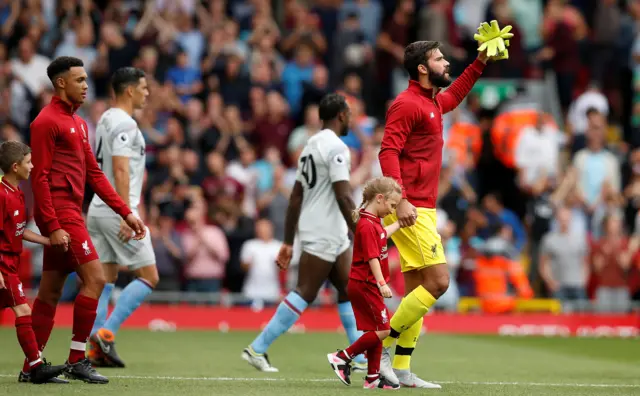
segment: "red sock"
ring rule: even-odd
[[[74,303],[73,322],[73,335],[68,362],[73,364],[81,360],[85,359],[86,344],[90,336],[90,333],[94,323],[98,304],[98,300],[79,294],[76,298]]]
[[[367,377],[369,381],[375,381],[379,376],[380,367],[380,363],[383,346],[382,341],[378,339],[378,343],[371,348],[367,350],[368,366],[368,375]]]
[[[32,319],[30,315],[15,318],[15,325],[19,343],[25,355],[27,370],[33,369],[42,363],[35,335],[32,328]]]
[[[381,343],[379,338],[375,331],[370,331],[363,334],[359,339],[346,349],[343,351],[348,359],[346,360],[352,360],[356,356],[361,354],[371,349],[376,345]]]
[[[36,298],[34,302],[31,318],[33,332],[35,335],[38,350],[42,353],[47,343],[54,325],[54,319],[56,311],[56,307],[50,305]],[[23,368],[23,372],[27,373],[31,370],[26,359]]]

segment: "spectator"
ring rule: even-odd
[[[241,150],[239,160],[230,162],[226,170],[226,174],[242,184],[244,193],[244,199],[242,202],[241,208],[244,214],[253,218],[257,213],[256,198],[257,200],[257,185],[258,175],[257,171],[254,167],[256,160],[256,154],[255,149],[251,146],[247,146]]]
[[[296,115],[301,109],[300,104],[304,93],[303,84],[305,82],[311,81],[313,76],[314,67],[313,63],[315,54],[313,48],[309,43],[301,42],[296,48],[294,60],[286,64],[281,77],[284,87],[284,93],[291,110],[292,114]]]
[[[20,40],[19,45],[17,58],[11,59],[11,72],[14,78],[14,86],[12,90],[14,96],[14,100],[21,103],[25,103],[28,107],[22,107],[23,114],[29,114],[30,108],[30,103],[47,88],[51,87],[46,71],[51,59],[35,53],[34,44],[30,38],[25,37]],[[22,120],[24,115],[20,119],[14,118],[15,121],[19,122],[20,127],[24,128],[28,126],[30,120]]]
[[[399,92],[399,87],[395,87],[394,76],[394,72],[397,74],[403,72],[397,71],[404,61],[404,49],[409,42],[409,28],[411,24],[414,11],[414,2],[411,0],[402,0],[397,2],[396,8],[391,18],[384,24],[381,32],[377,40],[376,64],[377,70],[378,83],[380,107],[378,111],[382,112],[387,100],[392,97],[394,92]],[[401,79],[406,80],[404,73]]]
[[[637,249],[636,244],[629,241],[624,232],[622,218],[616,215],[605,218],[604,225],[604,236],[599,240],[594,248],[593,261],[593,268],[597,281],[597,287],[595,297],[596,309],[601,312],[619,312],[623,313],[628,311],[630,302],[630,293],[627,283],[627,273],[632,265],[631,261]]]
[[[202,91],[203,87],[201,80],[201,75],[198,69],[189,65],[189,61],[188,54],[184,51],[179,51],[177,57],[176,66],[168,70],[166,78],[167,83],[171,84],[179,96],[181,101],[185,103],[192,97],[198,94]]]
[[[572,232],[570,228],[571,220],[571,209],[564,207],[559,207],[556,213],[556,218],[559,226],[558,230],[547,233],[542,240],[540,251],[540,275],[550,295],[566,304],[565,309],[573,310],[587,301],[586,286],[589,275],[588,248],[584,234]],[[576,302],[576,307],[571,303]]]
[[[515,162],[518,169],[520,187],[528,192],[532,192],[533,187],[540,184],[545,184],[547,179],[554,179],[558,177],[560,151],[559,140],[561,138],[560,133],[557,128],[545,121],[546,115],[543,113],[539,113],[534,126],[529,126],[522,129],[515,152]]]
[[[243,74],[242,67],[244,60],[242,56],[235,50],[227,50],[223,63],[223,73],[219,76],[220,82],[220,92],[226,105],[234,105],[240,109],[244,109],[248,108],[247,98],[249,94],[250,84],[251,82],[248,76]]]
[[[618,159],[610,152],[605,149],[604,144],[605,122],[604,117],[595,114],[590,120],[587,135],[587,148],[578,151],[573,161],[573,165],[577,171],[577,180],[578,190],[582,201],[588,213],[592,214],[603,198],[603,188],[608,183],[615,193],[620,193],[621,185],[620,165]]]
[[[122,32],[121,28],[114,22],[106,22],[100,28],[100,41],[97,46],[98,56],[95,62],[95,67],[91,70],[95,84],[97,97],[102,97],[109,96],[109,80],[112,73],[119,68],[130,66],[133,62],[138,53],[139,48],[138,44],[132,37],[127,34]]]
[[[210,202],[214,204],[218,203],[217,201],[225,196],[229,196],[238,198],[242,198],[244,192],[244,188],[241,183],[231,177],[226,175],[226,162],[224,157],[220,152],[213,151],[208,154],[206,158],[206,162],[208,173],[203,182],[202,186],[205,198]]]
[[[324,96],[329,93],[330,86],[329,85],[329,74],[327,68],[322,65],[316,65],[313,70],[311,81],[304,81],[303,84],[302,109],[306,109],[309,105],[318,105]]]
[[[331,63],[332,75],[332,81],[337,81],[341,80],[343,75],[346,70],[362,70],[373,59],[373,52],[372,47],[367,40],[361,24],[357,12],[353,11],[342,21],[340,28],[335,36],[334,51],[334,55]]]
[[[287,144],[287,148],[290,158],[296,157],[297,158],[306,144],[306,143],[309,138],[320,130],[321,126],[317,105],[313,104],[306,107],[305,112],[304,124],[297,127],[292,131]],[[291,161],[291,163],[297,163],[297,161]]]
[[[242,246],[247,240],[254,238],[255,232],[255,224],[252,218],[244,215],[241,208],[234,197],[226,197],[219,200],[217,209],[215,213],[215,223],[223,229],[229,245],[229,260],[226,267],[225,274],[225,287],[232,292],[241,292],[245,275],[241,267],[240,254]]]
[[[258,205],[261,210],[271,222],[273,225],[275,238],[279,240],[284,240],[286,214],[292,187],[286,180],[286,169],[281,165],[275,167],[273,174],[273,185],[270,191],[267,191],[259,200]]]
[[[363,30],[365,37],[370,45],[375,45],[380,28],[380,24],[382,19],[382,8],[379,1],[373,0],[351,0],[343,2],[340,11],[340,21],[342,21],[352,14],[356,14],[359,19],[359,23]]]
[[[630,180],[624,190],[624,198],[626,203],[625,212],[625,222],[626,228],[634,233],[640,233],[640,229],[636,227],[636,218],[638,213],[640,213],[640,149],[635,149],[630,155],[629,162],[631,173]]]
[[[59,45],[56,49],[54,57],[65,56],[73,56],[79,58],[83,61],[86,70],[93,71],[98,54],[93,45],[95,40],[94,35],[94,29],[93,24],[90,18],[86,18],[78,21],[75,26],[74,34],[70,34],[65,37],[65,41]],[[88,91],[87,100],[90,101],[95,98],[95,85],[91,79],[88,80]]]
[[[586,137],[585,135],[589,125],[589,119],[596,116],[598,112],[606,118],[609,114],[609,107],[607,99],[600,90],[598,85],[592,82],[587,90],[576,99],[570,106],[567,119],[572,139],[572,154],[586,147]]]
[[[242,268],[247,274],[243,287],[243,293],[244,297],[250,300],[254,306],[261,306],[264,304],[271,304],[279,302],[281,292],[278,268],[274,264],[282,243],[278,240],[274,239],[273,230],[273,226],[269,220],[265,219],[259,219],[255,225],[255,238],[247,241],[242,245],[240,256]]]
[[[497,194],[489,194],[484,197],[482,202],[488,221],[489,229],[497,224],[503,224],[510,227],[512,236],[511,237],[514,248],[519,252],[523,249],[526,242],[526,234],[523,225],[514,212],[504,207]]]
[[[575,21],[570,15],[571,11],[565,7],[562,1],[553,0],[548,3],[543,31],[545,46],[538,54],[537,58],[541,61],[550,61],[556,74],[556,81],[560,102],[563,112],[566,112],[573,98],[573,92],[575,81],[576,72],[580,67],[580,62],[578,46],[578,41],[582,34],[582,23]]]
[[[159,277],[159,281],[155,289],[161,291],[178,290],[180,287],[180,280],[182,272],[183,261],[185,258],[181,237],[175,229],[175,221],[173,212],[170,205],[162,205],[157,222],[157,228],[153,227],[151,234]]]
[[[272,91],[266,96],[267,106],[267,116],[257,120],[253,134],[255,140],[259,155],[263,155],[268,147],[275,147],[279,153],[286,153],[288,140],[293,128],[293,121],[289,116],[289,107],[280,94]],[[288,163],[287,157],[281,159]]]
[[[229,247],[225,236],[221,229],[216,226],[206,224],[204,208],[194,206],[188,209],[185,215],[189,228],[182,236],[182,241],[185,253],[184,274],[187,282],[186,287],[187,291],[202,292],[217,292],[221,290],[226,264],[229,259]]]
[[[616,0],[601,0],[596,3],[596,9],[594,15],[593,37],[592,42],[594,44],[590,53],[592,57],[591,66],[591,72],[594,79],[602,86],[612,82],[610,77],[617,76],[618,62],[615,61],[617,41],[619,37],[621,25],[621,11]],[[604,79],[608,76],[610,78]]]

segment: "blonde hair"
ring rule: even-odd
[[[397,181],[390,177],[378,177],[370,180],[364,185],[363,192],[363,199],[361,203],[352,213],[352,218],[354,222],[358,222],[360,215],[360,210],[366,207],[374,199],[376,195],[381,194],[387,199],[394,193],[402,194],[402,189]]]

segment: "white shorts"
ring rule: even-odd
[[[100,260],[103,263],[114,263],[125,266],[132,270],[155,264],[156,260],[148,227],[146,235],[143,239],[138,241],[131,239],[127,244],[119,240],[118,236],[121,220],[119,217],[97,217],[89,216],[87,219],[87,228]]]
[[[341,242],[331,241],[320,239],[305,241],[301,240],[302,251],[317,257],[323,260],[332,263],[336,263],[337,257],[349,249],[351,245],[350,239],[346,238]]]

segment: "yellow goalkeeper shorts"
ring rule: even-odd
[[[399,229],[391,237],[401,256],[401,268],[402,272],[406,272],[438,264],[446,263],[446,260],[440,236],[436,227],[436,209],[424,208],[417,208],[417,217],[416,222],[413,226]],[[394,212],[383,219],[385,226],[397,221],[397,217]]]

